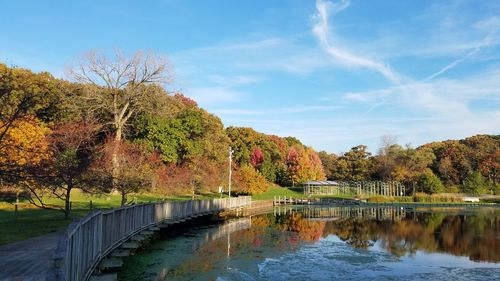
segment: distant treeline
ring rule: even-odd
[[[47,196],[57,197],[67,202],[63,211],[68,212],[71,190],[77,188],[96,193],[119,192],[122,196],[122,203],[127,204],[127,194],[143,190],[161,194],[196,194],[216,191],[222,185],[227,193],[229,147],[234,149],[233,176],[233,192],[254,193],[266,191],[271,182],[289,186],[305,180],[325,178],[319,157],[313,149],[305,146],[296,139],[265,135],[248,128],[230,127],[226,129],[218,117],[199,107],[196,102],[179,93],[169,93],[161,86],[172,81],[170,63],[163,57],[148,53],[139,52],[129,57],[118,52],[111,55],[92,52],[85,55],[80,64],[70,69],[71,82],[55,78],[47,72],[34,73],[29,70],[0,64],[0,190],[2,194],[24,194],[38,207],[53,208],[45,203]]]
[[[362,145],[354,147],[349,151],[340,155],[330,154],[323,151],[319,153],[327,178],[337,180],[378,180],[389,181],[393,180],[405,183],[407,187],[414,187],[417,192],[435,193],[440,192],[489,193],[500,194],[499,180],[500,176],[500,135],[477,135],[460,140],[450,140],[426,144],[416,148],[398,145],[392,137],[383,137],[381,147],[376,155],[369,153],[366,146]]]
[[[149,53],[138,52],[131,56],[91,52],[85,55],[79,64],[69,70],[70,81],[55,78],[47,72],[34,73],[29,70],[0,64],[0,195],[24,195],[34,204],[43,208],[55,208],[45,203],[48,195],[65,201],[64,213],[68,214],[71,191],[74,187],[95,193],[119,192],[122,196],[122,204],[128,203],[128,194],[140,191],[147,191],[159,194],[197,194],[217,191],[221,185],[228,192],[228,168],[229,148],[233,148],[233,191],[248,194],[263,192],[272,184],[291,186],[309,180],[398,180],[425,192],[498,192],[500,145],[500,137],[480,135],[463,140],[431,143],[417,148],[403,147],[386,138],[378,154],[372,156],[362,144],[341,155],[316,152],[293,137],[281,137],[259,133],[250,128],[231,127],[225,128],[218,117],[199,107],[196,102],[180,93],[168,93],[162,85],[172,82],[172,70],[166,58]]]

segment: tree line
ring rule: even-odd
[[[195,101],[179,93],[168,93],[164,86],[173,81],[172,65],[167,58],[148,52],[138,52],[130,56],[118,51],[112,54],[100,52],[90,52],[84,55],[80,62],[69,70],[70,81],[56,78],[47,72],[35,73],[29,70],[0,64],[0,194],[22,195],[38,207],[60,209],[68,216],[70,210],[71,192],[75,187],[91,193],[120,193],[123,205],[130,203],[128,195],[142,190],[161,194],[195,194],[217,192],[220,185],[227,187],[229,146],[234,150],[234,191],[242,193],[256,193],[265,191],[271,183],[287,185],[313,178],[324,179],[323,167],[317,153],[296,139],[264,135],[249,128],[225,127],[218,117],[199,107]],[[65,201],[63,208],[48,204],[46,199],[55,197]]]
[[[325,152],[318,153],[295,138],[267,135],[245,127],[225,127],[218,117],[199,107],[195,101],[177,92],[168,92],[165,88],[174,78],[171,64],[166,57],[147,52],[138,52],[129,56],[118,51],[114,53],[90,52],[84,55],[78,64],[69,69],[70,80],[58,79],[46,72],[34,73],[29,70],[0,64],[0,195],[9,197],[23,196],[40,208],[59,208],[68,216],[72,189],[79,188],[91,193],[119,193],[122,205],[130,203],[129,194],[146,190],[160,195],[215,193],[222,185],[227,192],[229,151],[230,147],[234,150],[233,190],[238,193],[253,194],[266,191],[270,185],[293,186],[309,180],[391,180],[400,181],[417,190],[429,193],[444,192],[499,193],[500,136],[477,135],[463,140],[430,143],[416,148],[398,145],[391,137],[385,137],[377,155],[372,155],[364,145],[353,147],[350,151],[338,155]],[[48,204],[47,198],[55,197],[65,201],[63,208]]]
[[[319,154],[328,179],[347,181],[377,180],[388,181],[398,181],[402,182],[413,191],[429,193],[437,193],[444,192],[455,193],[459,192],[477,194],[477,193],[494,194],[500,194],[500,135],[477,135],[459,140],[450,140],[425,144],[416,148],[409,145],[404,146],[397,144],[395,138],[390,136],[383,137],[381,146],[376,155],[372,155],[363,144],[355,147],[345,153],[333,154],[322,151]]]

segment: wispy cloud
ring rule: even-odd
[[[476,74],[466,79],[441,79],[411,82],[403,85],[393,86],[383,89],[360,92],[352,92],[344,94],[344,99],[349,101],[376,104],[382,101],[387,102],[389,106],[396,106],[412,112],[420,112],[443,118],[447,120],[452,120],[460,124],[466,121],[474,120],[478,120],[477,116],[483,116],[489,111],[495,119],[496,114],[500,113],[500,109],[487,110],[483,108],[478,112],[471,108],[471,103],[477,100],[482,102],[489,101],[495,103],[500,103],[500,89],[496,86],[500,78],[500,69],[485,71]],[[484,119],[478,118],[483,122],[490,123],[488,122],[500,123],[500,120]]]
[[[279,115],[299,113],[332,111],[342,108],[342,106],[336,105],[319,105],[317,106],[308,106],[288,107],[274,108],[254,110],[242,109],[215,109],[211,111],[216,114],[225,115]]]
[[[334,14],[346,9],[349,5],[350,1],[343,1],[339,3],[326,2],[321,0],[317,0],[316,4],[317,14],[314,15],[315,23],[313,29],[313,33],[315,34],[324,50],[337,62],[350,67],[360,67],[375,70],[383,75],[392,82],[397,84],[401,81],[401,77],[388,66],[380,62],[354,54],[335,45],[330,33],[329,26],[329,18],[330,14]]]

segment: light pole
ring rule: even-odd
[[[228,186],[228,194],[230,198],[231,196],[231,186],[232,168],[232,155],[234,152],[232,148],[230,146],[229,148],[229,169]]]

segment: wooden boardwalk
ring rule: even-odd
[[[30,281],[46,281],[59,280],[54,262],[53,262],[60,237],[64,233],[58,232],[33,238],[26,240],[4,245],[0,247],[0,281],[19,281],[23,280]]]
[[[186,221],[198,217],[233,210],[251,207],[251,196],[246,196],[229,198],[168,202],[161,202],[128,206],[122,208],[105,211],[98,211],[88,215],[80,221],[70,225],[64,242],[65,248],[60,257],[62,264],[61,271],[65,280],[74,281],[88,280],[101,263],[109,263],[106,267],[112,263],[119,267],[121,262],[113,256],[115,250],[133,250],[139,247],[138,236],[143,236],[144,231],[158,230],[158,226],[165,226]]]
[[[6,245],[0,247],[0,281],[19,281],[88,280],[96,268],[117,259],[117,254],[136,249],[141,241],[162,227],[184,222],[197,217],[214,214],[221,212],[251,207],[251,196],[240,197],[174,202],[161,202],[128,206],[121,208],[103,211],[98,210],[71,224],[66,231],[42,236]]]

